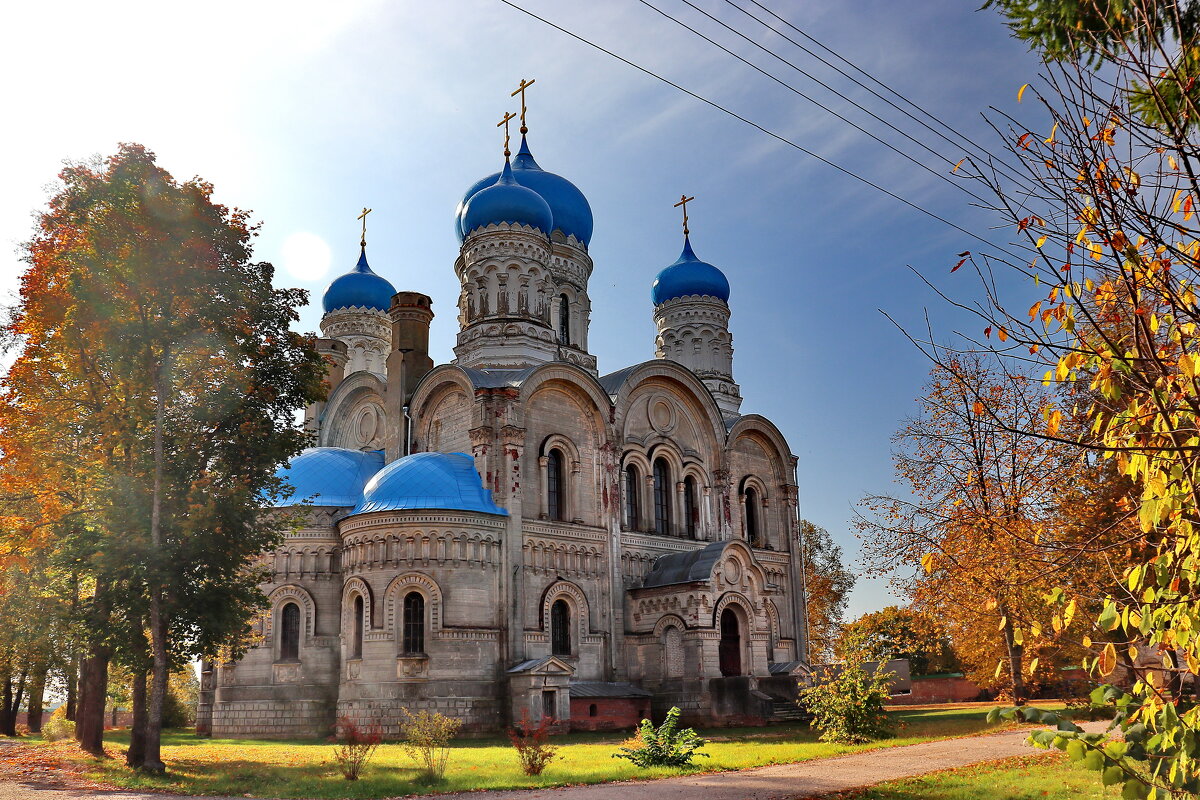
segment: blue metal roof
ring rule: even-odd
[[[384,457],[381,451],[368,452],[332,447],[307,448],[276,472],[276,476],[287,482],[294,489],[290,497],[276,503],[274,507],[289,507],[308,502],[320,506],[353,507],[361,501],[364,488],[372,476],[383,467]]]
[[[326,313],[342,308],[361,307],[387,311],[390,306],[392,296],[397,292],[391,283],[371,270],[366,259],[364,246],[353,270],[335,279],[327,288],[323,296],[322,304]]]
[[[514,177],[510,163],[506,159],[504,167],[494,184],[477,192],[466,201],[462,209],[461,229],[464,236],[478,228],[497,223],[529,225],[549,235],[553,228],[553,217],[550,207],[539,193],[518,183]]]
[[[587,246],[593,234],[593,215],[586,197],[573,183],[557,174],[543,170],[536,162],[523,135],[520,149],[512,163],[513,173],[518,183],[535,191],[546,201],[552,213],[551,231],[560,229],[564,235],[573,236]],[[464,210],[475,194],[494,184],[501,174],[495,173],[478,181],[467,190],[457,208],[455,219],[455,232],[461,242],[471,230],[464,222]]]
[[[711,296],[727,302],[730,292],[728,280],[718,268],[709,263],[699,260],[692,250],[689,239],[685,236],[684,248],[678,260],[660,272],[651,287],[651,294],[654,305],[658,305],[672,299],[692,295]]]
[[[362,499],[350,514],[359,514],[383,511],[434,509],[472,511],[507,516],[507,511],[493,503],[491,492],[485,489],[471,457],[461,453],[452,454],[430,452],[409,455],[387,465],[372,478],[365,488]]]

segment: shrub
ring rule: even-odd
[[[462,724],[461,720],[448,717],[437,712],[423,711],[413,713],[406,709],[401,709],[403,720],[401,724],[404,751],[421,765],[422,777],[429,782],[440,781],[444,775],[449,755],[449,743],[457,733]]]
[[[513,747],[517,750],[519,762],[524,773],[530,776],[540,775],[551,760],[557,757],[557,747],[547,743],[552,719],[544,715],[536,726],[530,724],[527,712],[523,711],[521,721],[517,726],[509,729],[508,734]]]
[[[869,670],[865,665],[865,655],[863,649],[847,650],[847,659],[841,670],[826,676],[822,682],[801,692],[800,702],[812,715],[812,722],[820,731],[822,741],[850,744],[862,743],[889,736],[890,732],[884,706],[890,698],[891,673],[882,670],[882,663]]]
[[[66,718],[66,705],[57,708],[50,717],[43,725],[41,733],[43,739],[51,742],[73,738],[75,731],[75,722]]]
[[[676,731],[681,710],[673,706],[667,714],[663,724],[656,729],[649,719],[642,719],[636,737],[626,742],[612,757],[626,759],[643,768],[659,766],[672,767],[681,767],[689,765],[695,756],[709,756],[697,750],[708,743],[690,728]]]
[[[348,717],[343,716],[338,718],[335,728],[336,733],[331,739],[334,744],[334,758],[344,778],[351,781],[358,779],[370,758],[382,740],[381,732],[377,726],[360,727]]]

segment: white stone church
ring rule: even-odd
[[[681,256],[658,274],[650,289],[658,358],[602,374],[588,348],[591,208],[574,184],[536,164],[523,134],[519,153],[467,191],[455,214],[461,246],[453,267],[462,285],[456,306],[459,329],[452,363],[435,366],[428,353],[431,298],[401,290],[369,268],[365,245],[354,269],[333,281],[324,294],[320,346],[330,362],[328,400],[306,410],[317,441],[280,473],[295,490],[284,506],[304,520],[265,561],[272,575],[263,588],[270,603],[240,661],[205,665],[197,729],[217,736],[322,736],[341,714],[397,734],[401,708],[435,710],[463,719],[465,732],[495,731],[515,721],[550,716],[561,729],[616,729],[679,705],[690,724],[764,723],[783,712],[805,667],[805,604],[798,548],[796,458],[774,423],[743,409],[734,375],[728,282],[720,270],[696,257],[685,233]]]

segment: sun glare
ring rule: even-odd
[[[326,275],[331,265],[331,252],[327,243],[320,237],[312,233],[303,231],[289,235],[281,247],[282,266],[293,277],[302,281],[314,281]]]

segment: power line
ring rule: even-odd
[[[749,126],[894,199],[927,216],[944,224],[984,244],[997,249],[1020,261],[1024,258],[933,212],[926,209],[856,173],[751,120],[656,73],[618,54],[518,5],[510,0],[499,0],[504,4],[522,13],[667,85]]]
[[[789,36],[783,31],[751,13],[731,0],[724,1],[731,6],[790,43],[808,55],[816,59],[918,124],[950,145],[956,147],[974,148],[976,157],[981,156],[991,163],[1002,166],[1010,179],[1028,188],[1024,176],[986,149],[895,89],[888,85],[789,21],[755,0],[748,1],[786,26],[902,101],[957,137],[960,141],[955,141],[887,98]]]
[[[851,120],[783,80],[722,45],[679,19],[658,8],[647,0],[639,0],[642,4],[711,44],[746,65],[813,104],[914,164],[981,203],[987,203],[984,199],[959,182],[955,181],[867,130]],[[681,0],[687,5],[785,64],[791,67],[829,91],[837,94],[833,88],[759,44],[687,0]],[[955,163],[849,98],[843,98],[856,107],[950,165]]]

